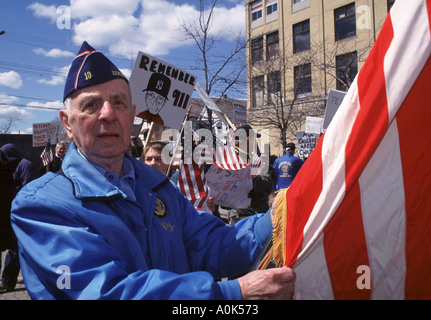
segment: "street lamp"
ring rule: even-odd
[[[0,30],[0,35],[6,34],[5,33],[5,31],[3,29],[1,32]]]

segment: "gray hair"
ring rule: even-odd
[[[72,99],[70,95],[64,100],[64,106],[66,111],[71,112],[72,103]]]

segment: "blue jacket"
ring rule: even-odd
[[[238,280],[222,281],[214,280],[236,275],[247,270],[259,253],[271,232],[270,213],[256,215],[241,221],[233,227],[226,225],[219,219],[207,213],[198,213],[167,177],[156,170],[128,156],[134,168],[136,202],[111,183],[99,171],[77,152],[76,146],[72,143],[62,164],[63,174],[48,173],[23,188],[14,200],[12,207],[12,225],[19,241],[20,261],[25,284],[32,299],[241,299]]]
[[[276,182],[276,189],[278,190],[289,187],[298,172],[303,165],[304,161],[288,152],[284,155],[278,158],[274,162],[273,167],[275,172]]]

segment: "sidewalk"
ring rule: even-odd
[[[31,300],[30,296],[29,296],[27,291],[26,291],[24,283],[22,282],[22,278],[21,271],[18,277],[18,282],[14,290],[9,292],[4,293],[0,293],[0,300]],[[1,267],[2,267],[1,271],[3,271],[4,265],[4,260],[6,255],[6,251],[3,251],[1,255]]]

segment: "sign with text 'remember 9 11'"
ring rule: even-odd
[[[145,120],[179,130],[180,130],[187,111],[190,99],[192,95],[197,78],[193,75],[185,71],[144,53],[139,52],[130,78],[130,84],[132,96],[132,101],[136,106],[136,116]]]

